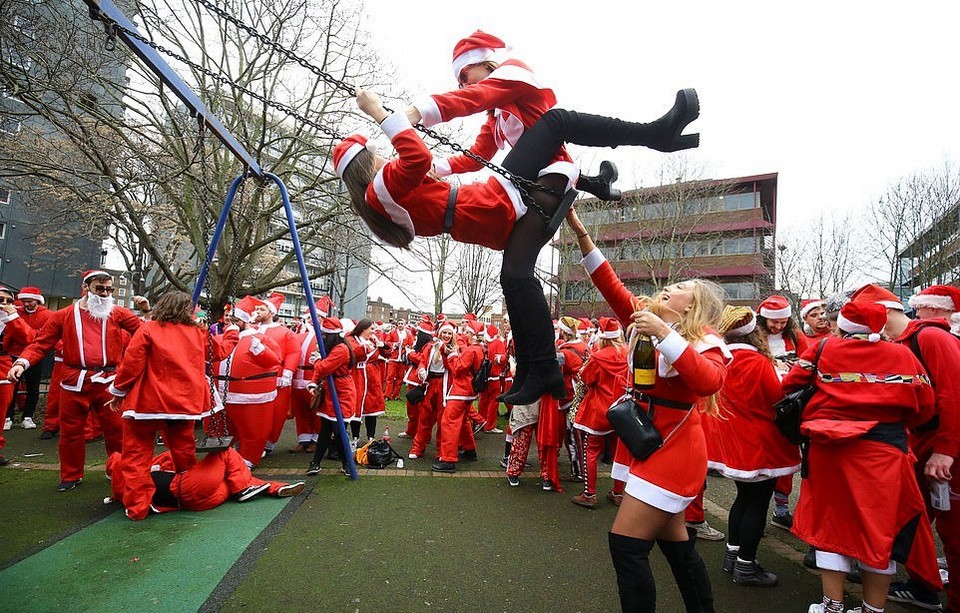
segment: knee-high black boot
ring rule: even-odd
[[[589,176],[581,174],[577,181],[576,186],[578,190],[585,191],[602,200],[609,201],[619,201],[623,198],[621,191],[613,186],[618,177],[618,170],[615,164],[609,161],[602,161],[597,175]]]
[[[638,539],[609,532],[608,537],[609,547],[616,574],[622,613],[648,613],[656,611],[656,585],[649,563],[649,553],[655,543],[654,541]]]
[[[688,613],[714,613],[712,589],[709,577],[704,562],[695,548],[695,536],[691,536],[688,541],[669,541],[657,540],[658,545],[669,563]]]

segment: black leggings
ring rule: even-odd
[[[340,438],[340,430],[336,421],[321,418],[321,426],[316,445],[313,462],[319,465],[326,453],[332,438],[333,443],[339,451],[342,466],[345,470],[348,466]]]
[[[377,421],[377,416],[364,416],[364,423],[368,438],[373,438],[375,437]],[[353,438],[359,438],[361,427],[361,423],[358,421],[352,421],[350,425]]]
[[[530,210],[515,223],[503,255],[501,282],[514,336],[518,363],[527,363],[555,359],[554,337],[550,310],[539,281],[534,274],[536,262],[541,249],[552,237],[546,235],[546,221],[534,210]],[[656,130],[652,124],[632,123],[613,118],[554,108],[542,116],[531,128],[527,129],[504,160],[503,167],[518,176],[536,182],[539,172],[549,164],[564,143],[596,147],[615,147],[619,145],[645,145]],[[542,192],[533,192],[532,196],[549,217],[556,211],[560,199]],[[539,181],[556,191],[563,191],[564,183],[554,177],[545,177]]]
[[[755,482],[735,482],[737,493],[736,498],[731,507],[729,515],[729,534],[728,543],[733,546],[740,546],[738,557],[744,560],[750,561],[755,560],[758,547],[764,531],[770,501],[773,494],[777,479],[770,479],[765,481]]]

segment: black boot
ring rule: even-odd
[[[734,583],[744,586],[767,587],[774,587],[778,585],[779,580],[776,574],[765,571],[756,560],[750,561],[743,561],[738,558],[735,562],[733,573],[733,579]]]
[[[691,535],[688,541],[657,541],[671,568],[686,608],[687,613],[714,613],[712,590],[709,575],[702,559],[695,548],[695,536]]]
[[[640,143],[652,149],[663,152],[672,152],[699,147],[699,133],[688,135],[681,134],[687,125],[699,117],[699,102],[696,90],[690,89],[678,90],[674,107],[660,118],[645,126],[653,130],[646,142]]]
[[[656,608],[656,585],[649,563],[649,553],[654,545],[654,541],[638,539],[610,532],[608,536],[609,547],[616,574],[622,613],[641,613],[654,612]]]
[[[563,399],[566,393],[564,381],[559,363],[556,359],[549,361],[534,362],[530,363],[530,371],[525,380],[523,387],[515,393],[504,397],[504,401],[513,405],[529,405],[548,393],[559,399]]]
[[[516,369],[513,380],[510,387],[505,391],[496,397],[497,402],[507,402],[504,398],[517,392],[522,388],[527,376],[529,369],[528,363],[525,361],[521,363],[519,355],[518,354]]]
[[[601,161],[599,174],[592,176],[581,175],[578,180],[576,185],[577,189],[587,192],[601,200],[608,201],[619,201],[623,198],[621,191],[613,186],[618,177],[618,171],[616,165],[609,161]]]

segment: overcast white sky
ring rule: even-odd
[[[561,107],[643,121],[654,119],[671,107],[676,89],[695,86],[701,101],[701,118],[687,129],[701,132],[701,146],[690,157],[716,178],[779,172],[778,227],[796,225],[812,212],[864,208],[890,184],[905,175],[960,159],[960,131],[957,27],[960,22],[960,2],[916,2],[697,2],[678,0],[667,2],[523,2],[519,0],[478,3],[367,0],[365,27],[372,33],[372,45],[396,67],[397,80],[413,92],[438,93],[455,87],[450,64],[454,43],[478,28],[499,36],[513,47],[513,55],[530,64],[543,84],[554,89]],[[621,168],[621,189],[635,187],[666,155],[639,148],[571,151],[590,169],[601,159],[613,159]],[[369,293],[405,307],[406,301],[388,283],[376,282]]]

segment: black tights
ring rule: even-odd
[[[316,445],[313,462],[319,465],[321,461],[325,456],[332,438],[333,444],[339,449],[342,467],[346,470],[347,464],[345,453],[340,438],[340,430],[337,422],[321,418],[321,426]],[[350,453],[348,448],[346,453]]]
[[[735,481],[737,494],[729,512],[729,536],[728,541],[730,545],[740,547],[738,557],[747,561],[755,560],[758,547],[764,531],[769,504],[776,484],[777,479],[769,479],[761,482],[747,482]]]
[[[546,221],[534,210],[530,210],[515,223],[504,252],[501,273],[501,283],[514,337],[518,364],[554,360],[556,355],[550,310],[539,281],[534,274],[536,262],[541,249],[551,237],[546,235]],[[593,147],[615,147],[619,145],[646,145],[659,129],[655,122],[650,124],[632,123],[613,118],[554,108],[542,116],[531,128],[527,129],[504,160],[503,167],[518,176],[536,182],[539,172],[548,165],[564,142]],[[551,216],[559,205],[559,199],[544,192],[534,192],[531,196],[538,202],[546,215]],[[564,191],[564,180],[549,174],[538,181],[556,192]]]
[[[364,416],[364,421],[368,438],[375,438],[377,420],[377,416]],[[361,427],[361,423],[358,421],[351,421],[350,424],[352,436],[355,439],[359,438]]]

